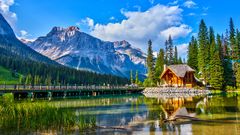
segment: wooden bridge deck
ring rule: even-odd
[[[32,97],[35,95],[41,95],[37,97],[51,97],[55,95],[64,97],[69,96],[92,95],[95,96],[97,95],[110,94],[118,94],[135,93],[139,93],[143,91],[145,89],[141,87],[137,87],[117,86],[76,86],[78,85],[72,86],[34,86],[14,85],[0,85],[0,94],[8,93],[12,93],[17,97]]]

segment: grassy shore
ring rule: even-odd
[[[32,130],[36,129],[40,130],[55,129],[62,129],[62,128],[71,130],[72,129],[77,129],[80,131],[91,128],[94,128],[96,125],[96,118],[92,116],[86,116],[75,112],[75,111],[67,109],[63,109],[55,106],[49,105],[46,101],[40,102],[22,101],[24,102],[15,102],[12,94],[6,94],[0,97],[0,128],[5,129],[23,130],[25,129]]]

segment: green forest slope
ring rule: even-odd
[[[7,69],[2,67],[1,65],[0,68],[0,86],[2,84],[6,84],[4,83],[9,84],[17,84],[19,81],[19,76],[21,75],[17,74],[16,74]]]

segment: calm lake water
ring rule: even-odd
[[[82,133],[77,129],[68,130],[64,128],[54,129],[46,129],[42,130],[38,129],[17,129],[13,127],[9,129],[0,128],[0,134],[94,134],[100,134],[109,135],[113,134],[140,135],[156,135],[160,134],[167,135],[177,134],[188,135],[194,134],[207,135],[236,135],[240,134],[240,93],[224,93],[222,94],[208,95],[204,96],[184,97],[171,97],[163,95],[154,97],[147,97],[143,95],[109,95],[98,97],[83,97],[71,99],[54,99],[50,101],[46,101],[48,104],[73,111],[78,115],[79,114],[86,116],[92,116],[96,118],[96,123],[99,128],[86,130]],[[200,121],[193,121],[180,119],[176,121],[164,121],[165,119],[174,115],[179,109],[184,110],[189,115],[200,119]],[[37,102],[44,102],[42,101],[34,101]]]

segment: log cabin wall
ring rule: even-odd
[[[164,72],[166,73],[162,76],[161,80],[162,79],[165,86],[172,87],[186,87],[191,88],[195,86],[196,84],[194,77],[194,72],[186,72],[185,76],[184,77],[180,77],[178,76],[173,72],[169,69],[165,69],[168,70]]]

